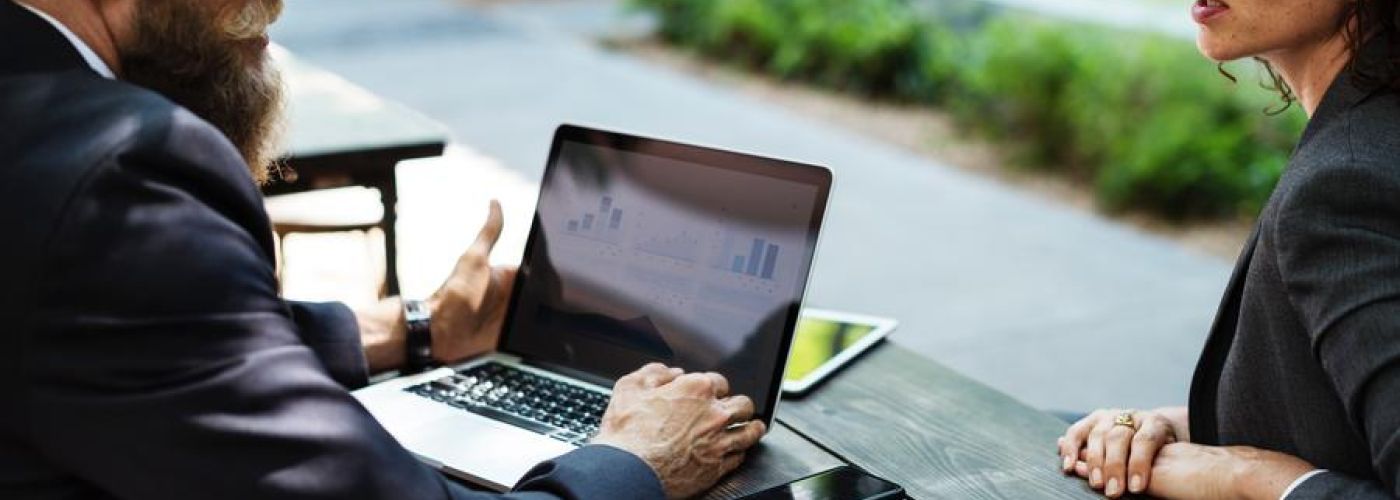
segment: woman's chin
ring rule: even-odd
[[[1233,47],[1226,43],[1223,43],[1214,36],[1203,32],[1197,37],[1197,45],[1198,49],[1203,56],[1213,61],[1220,62],[1227,62],[1243,58],[1249,55],[1244,53],[1237,47]]]

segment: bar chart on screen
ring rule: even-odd
[[[605,195],[600,197],[597,210],[585,210],[566,222],[567,233],[571,235],[600,241],[618,245],[621,241],[625,214],[622,208],[614,206],[614,201],[612,196]]]
[[[732,273],[770,281],[778,280],[778,267],[783,245],[763,237],[740,237],[731,233],[725,235],[720,255],[712,264],[713,268]]]

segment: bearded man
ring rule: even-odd
[[[407,358],[402,305],[396,298],[356,312],[340,304],[288,303],[277,296],[270,226],[257,189],[276,153],[280,84],[266,54],[266,28],[281,12],[279,0],[0,0],[0,232],[0,402],[0,499],[428,499],[485,497],[444,479],[416,461],[346,391],[366,384],[368,373],[395,369]],[[724,378],[650,365],[619,381],[596,442],[534,468],[510,494],[522,498],[652,498],[694,496],[734,467],[764,431],[761,422],[736,431],[701,423],[731,421],[754,408],[746,397],[723,397]],[[515,270],[489,268],[486,259],[502,227],[499,207],[493,204],[487,225],[440,289],[428,301],[432,355],[444,363],[476,355],[494,346]]]

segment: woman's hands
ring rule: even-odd
[[[432,350],[434,357],[440,361],[449,363],[488,352],[496,346],[517,272],[515,267],[494,268],[490,266],[489,256],[503,229],[503,217],[499,202],[492,200],[488,218],[475,241],[458,260],[453,271],[444,283],[427,301],[432,311]]]
[[[1153,480],[1146,493],[1156,497],[1170,499],[1245,499],[1274,500],[1280,498],[1289,485],[1304,474],[1315,468],[1308,462],[1286,454],[1244,446],[1217,447],[1185,443],[1168,444],[1160,450],[1153,468]]]
[[[1136,427],[1115,424],[1115,420],[1125,410],[1098,410],[1070,426],[1058,443],[1063,473],[1074,473],[1087,480],[1092,488],[1102,490],[1107,497],[1116,498],[1126,492],[1141,493],[1147,490],[1152,482],[1153,466],[1160,449],[1171,443],[1189,440],[1186,408],[1178,407],[1147,411],[1130,411]]]
[[[1106,496],[1116,498],[1127,492],[1147,494],[1154,497],[1170,499],[1277,499],[1292,482],[1315,468],[1306,461],[1289,455],[1245,446],[1219,447],[1189,444],[1187,410],[1184,406],[1147,411],[1131,411],[1136,428],[1114,423],[1125,410],[1099,410],[1072,425],[1057,442],[1063,470],[1088,480],[1091,487],[1103,491]]]

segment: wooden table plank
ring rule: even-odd
[[[751,494],[845,464],[844,462],[781,425],[775,425],[768,435],[751,451],[744,464],[699,498],[705,500],[728,500]],[[488,488],[448,475],[444,475],[449,480],[475,491],[490,492]]]
[[[898,346],[886,342],[803,400],[785,401],[779,408],[779,418],[847,460],[904,486],[913,498],[1101,498],[1079,480],[1060,474],[1054,446],[1065,425],[1061,421]]]

